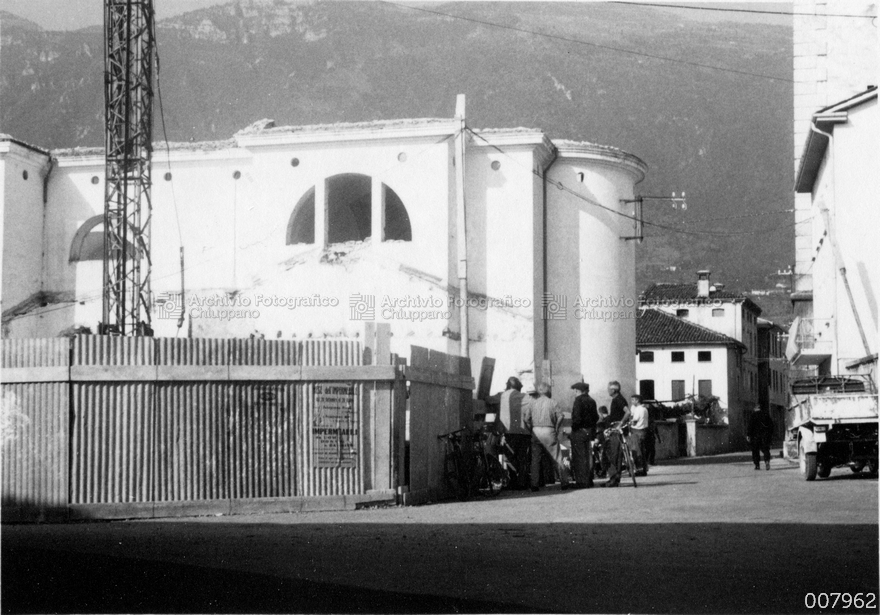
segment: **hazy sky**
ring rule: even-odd
[[[32,21],[48,30],[73,30],[89,26],[100,25],[103,20],[103,0],[0,0],[0,8]],[[705,21],[731,20],[745,22],[760,22],[782,25],[791,24],[790,17],[730,12],[703,11],[680,9],[663,9],[675,12],[683,18]],[[209,6],[228,3],[234,0],[154,0],[158,20]],[[791,12],[791,3],[772,2],[768,0],[757,2],[735,2],[729,1],[711,2],[678,2],[677,4],[696,6],[769,10]],[[665,4],[677,3],[672,0],[655,0]],[[429,4],[440,4],[438,1]]]
[[[47,30],[73,30],[103,23],[103,0],[0,0],[0,8],[34,22]],[[154,0],[157,16],[160,19],[217,4],[224,4],[229,0]]]

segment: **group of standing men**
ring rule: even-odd
[[[621,394],[619,381],[609,382],[610,410],[599,408],[589,393],[590,389],[588,383],[578,382],[570,387],[578,391],[571,411],[571,467],[575,479],[573,484],[563,461],[561,446],[563,413],[558,404],[552,400],[550,386],[544,383],[538,385],[535,390],[522,393],[523,384],[516,377],[507,380],[506,390],[501,394],[499,420],[505,431],[505,437],[514,454],[517,473],[521,476],[529,474],[531,491],[538,491],[541,481],[541,460],[545,455],[551,459],[563,489],[593,487],[594,466],[592,448],[596,440],[603,440],[607,462],[608,481],[599,486],[606,487],[619,487],[622,466],[624,429],[629,428],[629,440],[634,451],[642,473],[648,473],[649,445],[653,443],[653,436],[650,431],[649,414],[638,395],[631,396],[632,408]],[[526,462],[531,447],[530,462],[527,473]],[[607,438],[602,435],[609,428],[613,428]]]

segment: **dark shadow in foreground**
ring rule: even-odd
[[[3,549],[2,590],[2,613],[150,613],[283,613],[484,613],[529,612],[535,609],[489,601],[366,589],[351,586],[236,571],[112,556],[30,549]]]
[[[268,612],[327,613],[401,612],[422,613],[574,612],[789,613],[811,612],[804,604],[808,592],[878,592],[878,526],[786,523],[550,523],[407,523],[327,523],[287,522],[278,514],[269,522],[240,517],[202,521],[88,523],[62,526],[4,526],[2,556],[2,613],[59,612],[127,613]]]

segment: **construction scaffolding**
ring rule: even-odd
[[[152,335],[150,312],[150,256],[152,123],[154,32],[154,13],[152,0],[105,0],[105,131],[106,177],[104,220],[104,249],[102,333],[125,335]]]

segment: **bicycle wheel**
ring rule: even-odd
[[[509,480],[506,468],[500,462],[496,457],[487,454],[486,458],[487,466],[487,477],[491,487],[491,491],[488,495],[496,496],[500,494],[501,490],[507,486]]]
[[[460,501],[464,501],[468,499],[469,495],[469,487],[466,472],[463,466],[463,462],[460,452],[456,450],[447,454],[446,459],[446,471],[445,476],[446,482],[449,492]]]
[[[591,452],[593,472],[594,478],[605,478],[607,475],[607,471],[605,457],[603,451],[594,446]]]
[[[636,472],[631,451],[626,443],[624,442],[622,447],[625,461],[634,487],[637,487]]]
[[[489,497],[497,495],[501,491],[497,487],[490,470],[490,458],[484,454],[477,454],[474,459],[474,465],[472,473],[472,485],[475,492],[483,496]]]

